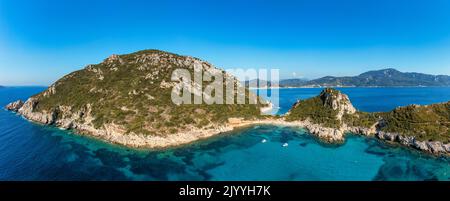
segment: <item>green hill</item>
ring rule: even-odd
[[[380,113],[384,121],[381,130],[388,132],[400,133],[409,136],[413,136],[417,139],[423,141],[439,141],[445,143],[450,143],[450,101],[445,103],[426,105],[422,106],[420,105],[411,105],[403,107],[399,107],[392,111],[385,113]]]
[[[317,96],[307,99],[297,101],[290,110],[286,116],[287,121],[304,120],[308,119],[313,123],[320,124],[326,127],[335,128],[340,128],[344,123],[351,126],[365,127],[369,127],[377,122],[377,115],[369,113],[358,111],[354,108],[349,99],[348,96],[335,89],[330,88],[326,88]]]
[[[362,128],[360,129],[351,129],[352,131],[371,127],[376,124],[378,129],[373,132],[379,131],[399,134],[403,136],[410,136],[419,141],[438,141],[444,143],[450,143],[450,102],[428,105],[411,105],[403,107],[399,107],[389,112],[368,113],[355,110],[347,96],[339,91],[331,88],[326,88],[318,96],[303,100],[297,101],[286,115],[286,120],[290,121],[303,120],[308,120],[315,124],[319,124],[326,127],[339,129],[343,127],[352,128]]]
[[[43,123],[52,124],[65,127],[81,127],[76,125],[93,126],[98,129],[102,129],[107,125],[113,124],[125,130],[125,133],[130,133],[152,135],[164,135],[179,132],[188,131],[195,127],[199,128],[212,125],[219,125],[227,121],[228,117],[238,117],[248,119],[258,118],[262,104],[234,104],[230,105],[222,104],[216,104],[208,105],[204,103],[199,105],[191,104],[176,105],[171,100],[171,91],[175,83],[171,81],[171,76],[174,69],[187,69],[193,77],[193,65],[197,62],[205,69],[217,69],[210,64],[199,59],[156,50],[145,50],[134,53],[122,55],[113,55],[99,64],[89,65],[85,68],[66,75],[51,86],[45,91],[32,97],[32,113],[39,113],[48,114]],[[204,87],[211,82],[203,82]],[[250,93],[247,89],[245,93]]]

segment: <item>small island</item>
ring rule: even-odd
[[[99,64],[89,65],[83,69],[66,75],[44,91],[31,97],[24,102],[20,100],[6,105],[7,109],[18,113],[31,121],[47,125],[52,125],[65,129],[72,129],[78,133],[93,136],[114,143],[132,147],[158,148],[181,145],[246,126],[261,124],[302,127],[307,129],[310,133],[327,142],[336,143],[344,141],[346,132],[376,137],[383,140],[400,144],[434,154],[450,154],[450,102],[422,106],[416,105],[401,107],[389,112],[369,113],[356,110],[347,96],[339,91],[331,88],[326,88],[316,97],[297,101],[286,115],[280,116],[261,115],[261,111],[267,109],[267,103],[248,104],[187,104],[176,105],[171,100],[171,91],[175,83],[171,81],[172,70],[181,68],[193,73],[195,64],[199,64],[204,69],[221,70],[206,62],[196,58],[155,50],[145,50],[134,53],[122,55],[112,55]],[[240,81],[234,78],[234,84],[238,85]],[[244,93],[253,94],[247,88]]]

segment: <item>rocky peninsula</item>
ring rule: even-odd
[[[219,133],[229,131],[234,128],[227,124],[228,118],[237,118],[247,120],[255,120],[261,117],[261,110],[266,110],[269,104],[259,101],[255,104],[174,104],[171,98],[172,89],[180,82],[187,82],[183,80],[173,81],[172,72],[177,69],[183,69],[193,74],[196,69],[205,72],[215,72],[222,73],[236,88],[240,83],[235,77],[198,58],[174,54],[157,50],[145,50],[129,54],[121,55],[112,55],[99,64],[89,65],[82,69],[71,73],[61,78],[44,91],[31,97],[25,101],[17,101],[6,106],[7,109],[18,113],[25,118],[34,122],[66,129],[72,129],[78,133],[90,135],[114,143],[135,147],[163,147],[183,144]],[[188,88],[192,94],[200,96],[207,96],[204,91],[193,88]],[[246,96],[245,102],[249,103],[249,97],[254,96],[249,90],[245,89]],[[206,86],[210,82],[204,81],[202,86]],[[237,89],[233,95],[237,96]]]
[[[344,141],[345,133],[353,133],[376,137],[383,140],[400,144],[435,154],[450,154],[450,145],[449,121],[450,117],[450,102],[425,106],[412,105],[398,108],[390,112],[378,113],[367,113],[356,110],[351,103],[348,96],[335,89],[326,88],[316,97],[297,101],[287,113],[281,117],[261,115],[270,105],[263,102],[256,104],[206,104],[176,105],[170,100],[171,91],[177,82],[171,81],[172,70],[181,68],[193,73],[195,65],[201,66],[202,70],[212,70],[223,71],[199,59],[156,50],[146,50],[130,54],[110,56],[101,63],[87,66],[83,69],[66,75],[41,93],[34,95],[24,102],[20,100],[7,105],[6,109],[16,112],[31,121],[47,125],[52,125],[65,129],[72,129],[78,133],[93,136],[114,143],[132,147],[151,148],[158,148],[181,145],[246,126],[261,124],[268,124],[284,126],[293,126],[305,128],[312,134],[325,141],[334,143]],[[233,77],[235,85],[239,85],[239,81]],[[245,93],[252,94],[247,88]]]

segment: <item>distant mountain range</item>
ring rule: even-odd
[[[312,80],[298,79],[290,79],[280,80],[279,87],[374,87],[378,86],[383,87],[406,86],[450,86],[450,76],[446,75],[433,75],[411,72],[401,72],[392,68],[384,69],[365,72],[357,76],[348,76],[340,77],[328,76]],[[269,82],[268,86],[273,86]],[[253,82],[256,80],[250,81]]]

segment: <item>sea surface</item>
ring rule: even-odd
[[[342,145],[323,144],[301,128],[270,126],[256,126],[235,131],[180,147],[163,150],[135,150],[86,137],[52,127],[32,123],[11,112],[0,109],[0,180],[359,180],[450,180],[450,158],[435,157],[404,147],[383,143],[376,139],[349,134]],[[341,88],[343,92],[347,93],[356,108],[363,111],[388,111],[396,107],[411,104],[430,104],[450,100],[450,88]],[[322,89],[298,89],[280,89],[279,114],[285,113],[296,100],[316,96]],[[25,100],[30,96],[44,90],[44,87],[12,87],[0,89],[0,105],[3,106],[12,101],[19,99]],[[281,146],[285,143],[289,144],[285,147]]]

